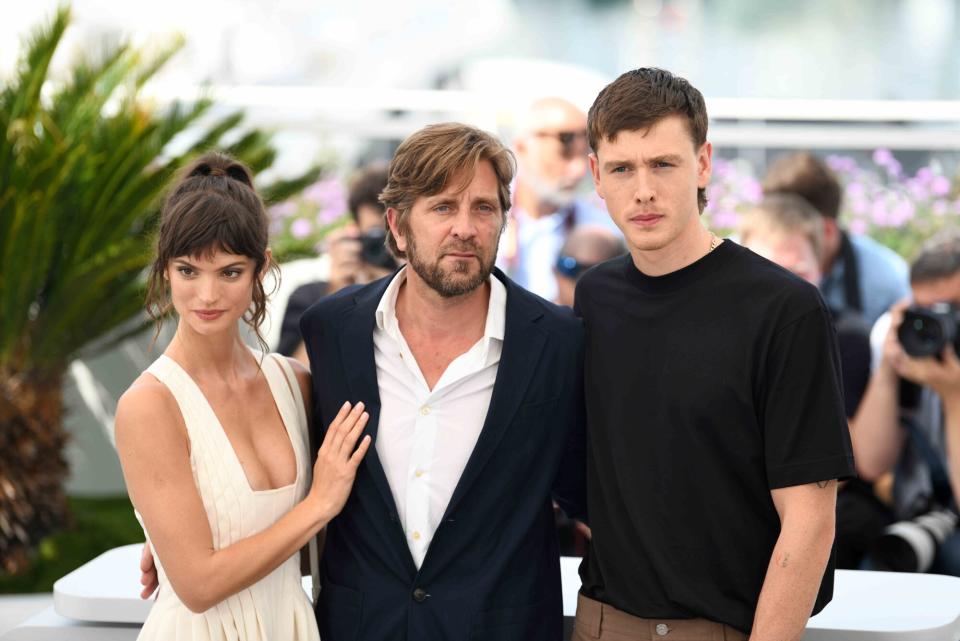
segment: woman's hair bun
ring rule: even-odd
[[[208,162],[200,162],[189,172],[188,177],[209,176],[213,173],[213,169]]]
[[[228,176],[253,188],[252,178],[248,170],[243,166],[236,163],[232,163],[225,170],[227,176]]]
[[[187,178],[216,176],[221,177],[226,176],[253,188],[253,181],[250,172],[242,165],[222,154],[210,153],[201,158],[188,172]]]

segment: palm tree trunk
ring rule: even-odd
[[[63,485],[69,472],[63,453],[67,438],[62,426],[63,403],[61,389],[63,373],[0,371],[0,569],[12,574],[27,569],[29,553],[41,539],[69,522],[69,513]]]

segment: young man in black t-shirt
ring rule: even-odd
[[[718,239],[700,221],[711,170],[711,145],[706,141],[707,117],[702,94],[684,80],[659,69],[640,69],[624,74],[600,93],[589,113],[590,160],[595,186],[626,240],[630,254],[592,269],[580,280],[575,301],[587,331],[585,383],[589,433],[588,494],[592,541],[581,569],[582,583],[574,639],[651,638],[784,640],[800,638],[808,617],[831,598],[836,480],[854,472],[841,391],[835,337],[828,313],[815,287],[731,241]]]

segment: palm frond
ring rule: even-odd
[[[322,166],[314,166],[309,169],[299,176],[289,179],[283,179],[275,181],[269,185],[260,187],[260,193],[265,203],[269,205],[282,202],[298,194],[311,185],[319,180],[326,171]]]
[[[7,122],[7,137],[0,137],[0,169],[7,178],[0,184],[0,277],[0,367],[16,359],[19,367],[59,368],[87,346],[99,344],[102,337],[141,314],[143,270],[149,262],[150,240],[166,185],[177,170],[198,153],[233,140],[225,149],[258,173],[268,168],[277,157],[268,133],[252,129],[243,130],[243,112],[230,112],[202,126],[201,120],[213,107],[213,101],[204,97],[191,104],[174,103],[161,110],[139,99],[139,91],[184,45],[181,37],[151,53],[124,45],[109,48],[96,58],[82,57],[72,65],[66,81],[40,101],[50,63],[69,21],[69,10],[61,8],[52,24],[37,31],[29,45],[16,80],[0,96],[0,123]],[[314,167],[297,177],[273,183],[262,190],[267,202],[288,198],[317,179],[322,169]],[[196,141],[181,155],[168,155],[167,146],[190,129]]]

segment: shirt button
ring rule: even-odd
[[[421,538],[421,534],[417,531],[414,531],[412,534],[412,538],[415,540],[419,540]]]
[[[425,601],[429,595],[427,593],[423,588],[415,588],[412,594],[413,598],[416,602],[421,603]]]
[[[657,635],[662,636],[666,636],[670,630],[666,624],[660,623],[662,624],[657,624],[655,630]]]
[[[421,415],[425,416],[430,414],[431,410],[429,406],[423,406],[420,411]]]

